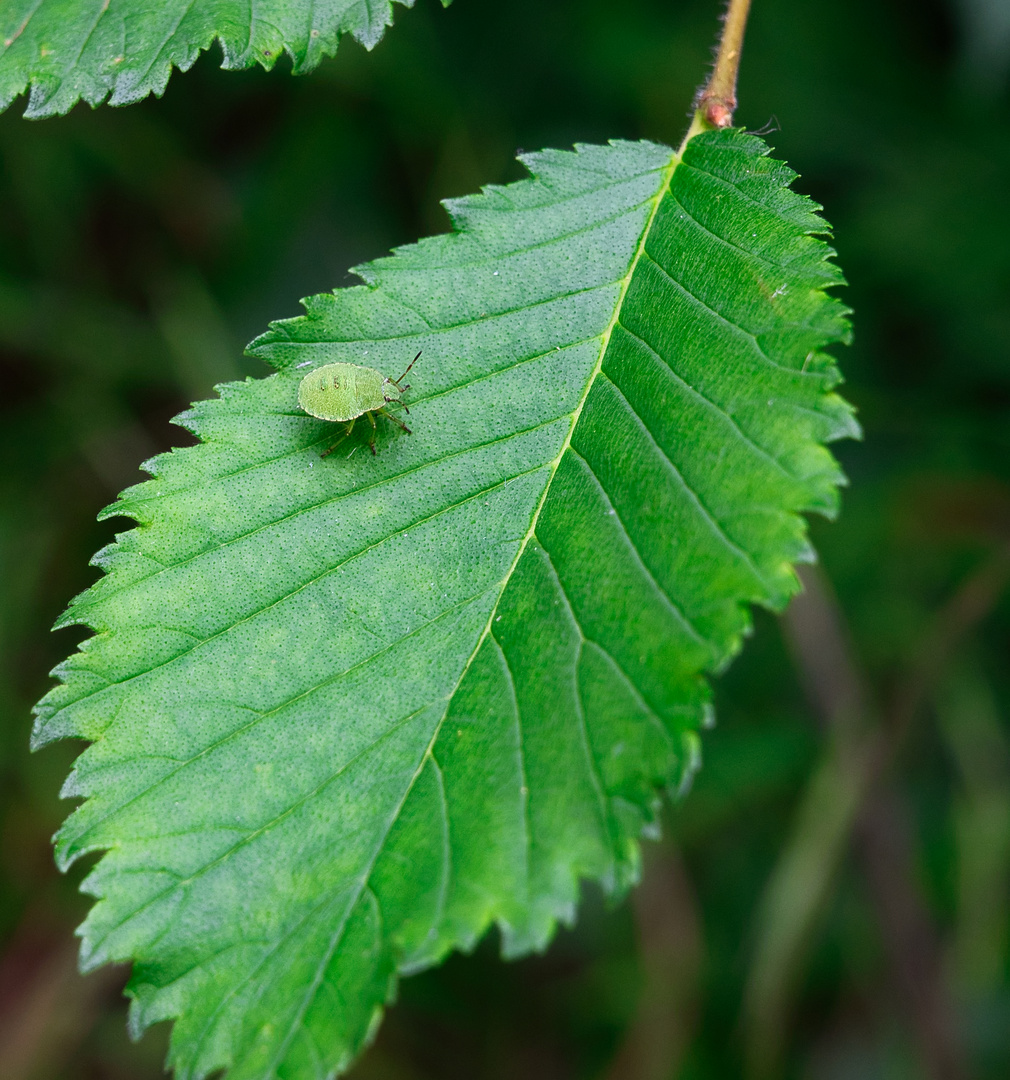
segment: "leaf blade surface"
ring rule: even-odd
[[[25,116],[39,118],[65,113],[82,99],[94,106],[107,99],[116,106],[163,94],[174,66],[186,72],[201,53],[218,40],[223,52],[223,68],[235,70],[259,64],[269,70],[285,52],[290,56],[296,75],[313,70],[323,58],[334,54],[341,37],[348,33],[369,49],[377,43],[393,19],[392,0],[258,0],[253,4],[240,0],[160,0],[156,4],[136,0],[9,0],[0,11],[0,109],[6,108],[15,97],[31,89]],[[409,8],[414,0],[396,0]]]
[[[184,421],[204,442],[150,462],[152,476],[110,509],[140,523],[96,559],[108,573],[64,617],[98,631],[57,673],[64,681],[39,706],[36,742],[72,735],[94,740],[77,763],[66,793],[88,796],[57,838],[60,863],[107,848],[85,887],[100,898],[83,928],[85,964],[133,958],[134,1026],[176,1016],[171,1056],[180,1077],[201,1077],[224,1065],[233,1077],[328,1076],[360,1051],[400,973],[426,966],[499,924],[507,956],[544,947],[559,920],[572,920],[582,877],[620,893],[638,874],[638,837],[654,828],[659,793],[690,778],[710,704],[705,674],[728,663],[748,628],[748,603],[782,607],[796,586],[791,564],[810,556],[800,512],[834,512],[841,474],[823,443],[856,432],[825,345],[848,336],[845,308],[822,291],[841,280],[818,233],[826,228],[758,139],[732,131],[693,138],[681,160],[664,146],[622,143],[526,156],[531,179],[448,204],[456,228],[358,270],[367,284],[306,300],[306,316],[276,324],[252,346],[279,374],[221,388],[221,400],[196,404]],[[344,359],[395,374],[418,349],[409,438],[384,430],[377,458],[350,446],[321,461],[335,430],[297,410],[297,386],[309,368]]]

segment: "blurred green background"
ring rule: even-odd
[[[754,639],[717,688],[718,727],[705,735],[705,764],[689,797],[668,812],[664,843],[649,846],[644,886],[613,911],[590,889],[576,930],[562,932],[546,955],[503,966],[493,939],[436,971],[408,979],[355,1080],[654,1080],[726,1078],[1002,1078],[1010,1075],[1010,607],[1005,596],[1010,567],[1010,0],[755,0],[742,68],[738,122],[760,130],[801,175],[797,186],[826,205],[856,314],[856,343],[840,357],[866,440],[836,447],[852,482],[839,523],[812,523],[825,574],[783,621],[759,612]],[[161,1075],[165,1024],[134,1046],[126,1037],[122,970],[77,977],[72,934],[88,903],[53,866],[48,839],[69,807],[57,795],[77,746],[28,755],[29,709],[81,632],[48,630],[68,599],[95,579],[87,559],[127,523],[94,520],[151,454],[190,440],[169,418],[221,381],[266,371],[241,349],[271,319],[297,314],[299,297],[349,283],[348,267],[448,225],[438,200],[519,177],[514,151],[620,137],[679,142],[716,33],[717,0],[456,0],[449,9],[420,0],[370,55],[349,41],[312,76],[220,72],[215,52],[172,80],[164,98],[121,109],[78,107],[66,118],[27,123],[14,109],[0,118],[0,1076],[7,1080],[143,1080]]]

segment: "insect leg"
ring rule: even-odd
[[[379,410],[378,409],[380,415],[384,416],[400,427],[404,431],[409,434],[414,433],[405,424],[391,414],[384,408]]]
[[[325,458],[335,450],[352,432],[354,425],[354,418],[348,423],[343,435],[330,448],[320,455],[321,458]]]
[[[339,439],[320,455],[320,459],[325,458],[335,451],[343,442],[348,437],[346,432]]]
[[[387,410],[389,406],[401,407],[405,412],[409,414],[409,407],[400,399],[385,398],[387,405]],[[404,388],[405,391],[409,386]]]
[[[376,435],[376,424],[373,413],[370,411],[366,411],[365,414],[369,419],[372,429],[370,437],[369,445],[372,455],[376,455],[375,443]]]

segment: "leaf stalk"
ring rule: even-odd
[[[699,131],[731,127],[737,102],[736,93],[738,73],[745,29],[752,0],[729,0],[723,20],[723,28],[711,77],[696,97],[694,119],[685,141]]]

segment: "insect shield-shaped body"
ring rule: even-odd
[[[300,407],[309,415],[322,419],[346,424],[344,433],[338,441],[320,456],[326,457],[350,435],[357,418],[366,415],[372,427],[369,447],[375,455],[375,414],[386,417],[409,435],[412,431],[388,411],[390,406],[400,407],[409,412],[401,396],[410,387],[399,385],[420,355],[419,351],[404,373],[396,380],[391,379],[374,369],[354,364],[341,362],[328,364],[309,373],[300,384],[298,398]]]

